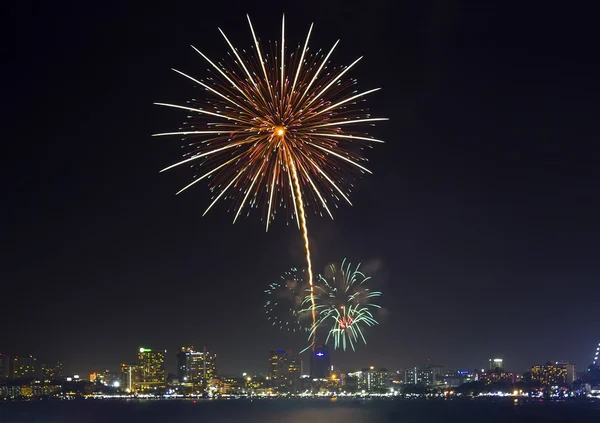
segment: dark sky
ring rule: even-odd
[[[304,340],[272,330],[261,311],[264,288],[287,268],[304,265],[300,233],[279,216],[267,234],[258,212],[232,226],[233,215],[223,203],[202,218],[211,195],[202,184],[183,195],[174,195],[193,175],[184,168],[160,175],[158,171],[180,158],[179,140],[150,138],[151,133],[177,129],[185,114],[152,106],[153,101],[181,102],[201,95],[201,91],[169,69],[176,66],[201,78],[207,67],[189,45],[194,44],[217,60],[228,51],[216,28],[221,26],[239,48],[252,45],[244,14],[249,12],[263,41],[277,38],[282,11],[286,13],[289,46],[303,41],[310,22],[315,21],[312,46],[326,48],[342,38],[332,61],[346,64],[362,54],[366,57],[352,72],[362,88],[384,87],[369,99],[370,109],[392,119],[372,132],[388,142],[368,154],[374,175],[362,179],[353,193],[354,207],[341,206],[333,221],[310,214],[308,218],[316,270],[344,257],[373,265],[375,281],[384,293],[381,325],[368,331],[368,345],[333,356],[334,363],[347,370],[371,364],[395,369],[431,361],[448,367],[481,368],[491,356],[502,356],[508,368],[517,371],[546,360],[566,359],[586,367],[600,336],[598,326],[600,261],[599,134],[600,67],[597,56],[597,24],[593,11],[545,2],[536,7],[517,2],[371,1],[353,4],[346,1],[299,1],[298,7],[242,2],[163,2],[157,7],[144,3],[19,2],[9,10],[10,27],[2,79],[4,88],[2,236],[0,352],[37,355],[42,360],[63,360],[68,372],[84,372],[133,360],[140,345],[172,351],[180,344],[205,345],[217,353],[224,373],[265,371],[267,351],[274,348],[298,349]],[[173,353],[169,357],[169,370],[174,371]]]

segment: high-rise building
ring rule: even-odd
[[[190,369],[190,358],[191,354],[194,350],[194,346],[181,346],[177,355],[177,377],[181,383],[191,381],[189,369]]]
[[[63,376],[63,367],[61,362],[57,362],[49,364],[41,364],[40,369],[41,377],[48,380],[52,380],[61,379]]]
[[[323,379],[328,377],[331,369],[330,364],[330,357],[329,350],[327,346],[323,345],[324,346],[316,347],[314,351],[311,355],[310,366],[310,377],[315,378]]]
[[[28,379],[36,377],[36,358],[31,355],[26,356],[15,356],[13,360],[13,379]]]
[[[417,384],[417,368],[415,367],[411,368],[405,369],[404,374],[404,379],[403,383],[409,385],[413,385]]]
[[[434,371],[432,368],[426,367],[427,368],[422,368],[416,369],[416,384],[430,386],[434,384]]]
[[[300,392],[301,390],[300,380],[302,375],[302,361],[300,357],[293,358],[288,358],[288,377],[291,389],[291,392],[296,393]]]
[[[4,354],[0,354],[0,381],[5,381],[11,379],[10,370],[10,357]]]
[[[489,361],[489,365],[488,369],[492,371],[498,371],[498,368],[500,371],[504,369],[503,363],[503,359],[499,358],[493,358],[495,359],[490,358]]]
[[[178,378],[180,383],[189,384],[199,388],[204,389],[217,375],[216,354],[209,351],[205,348],[201,351],[196,351],[193,346],[181,346],[177,356],[177,364]]]
[[[404,383],[410,385],[425,385],[430,386],[434,384],[435,369],[429,366],[422,368],[417,368],[417,367],[406,369],[405,372]]]
[[[358,382],[358,389],[363,391],[369,392],[373,391],[375,387],[376,373],[374,366],[369,366],[371,367],[361,369],[361,371],[357,372]]]
[[[269,352],[269,364],[268,373],[269,385],[274,391],[281,392],[289,392],[290,388],[288,357],[287,353],[282,350],[275,350]]]
[[[571,363],[567,361],[558,361],[557,363],[556,361],[556,366],[564,367],[566,370],[566,383],[569,385],[573,384],[573,382],[577,379],[576,368],[575,364]]]
[[[544,365],[536,365],[531,368],[531,380],[538,383],[542,386],[559,386],[567,384],[567,371],[566,367],[553,364],[549,362]]]
[[[138,354],[139,376],[139,389],[144,390],[164,387],[166,383],[166,376],[164,364],[166,351],[152,350],[147,348],[141,347]]]
[[[139,382],[139,366],[136,364],[127,364],[123,363],[121,366],[121,379],[120,384],[121,388],[127,392],[134,392]]]

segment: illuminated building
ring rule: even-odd
[[[107,369],[93,373],[91,373],[89,378],[90,382],[95,383],[106,385],[108,385],[113,381],[111,377],[111,372]]]
[[[193,352],[194,348],[193,346],[181,346],[177,355],[177,377],[181,383],[191,381],[191,376],[189,371],[190,367],[190,360],[191,352]]]
[[[498,371],[498,369],[501,370],[504,368],[503,363],[503,359],[499,358],[491,359],[490,357],[489,361],[489,365],[488,369],[492,371]]]
[[[268,386],[267,381],[264,376],[249,376],[245,376],[246,380],[246,390],[250,392],[257,393],[262,393],[266,392]]]
[[[358,389],[363,390],[369,392],[374,389],[375,379],[375,375],[376,373],[373,366],[368,368],[364,368],[357,373],[358,381]]]
[[[430,386],[434,384],[434,369],[429,367],[421,368],[414,367],[414,368],[405,370],[405,374],[404,383],[411,385],[423,385]]]
[[[327,392],[339,392],[343,385],[343,378],[341,373],[332,371],[331,372],[327,380],[327,382],[325,386]]]
[[[219,383],[217,391],[221,394],[227,394],[229,395],[237,393],[241,391],[240,387],[245,385],[244,381],[237,378],[223,378]]]
[[[0,398],[13,399],[17,399],[22,396],[21,392],[21,388],[20,384],[9,383],[11,384],[6,384],[0,385]]]
[[[210,352],[205,348],[201,351],[195,351],[194,346],[181,346],[177,356],[177,375],[180,382],[185,385],[193,386],[199,389],[205,389],[211,380],[217,377],[216,354]]]
[[[416,370],[416,384],[430,386],[434,384],[434,370],[430,368],[421,368]]]
[[[505,372],[499,367],[494,370],[480,373],[477,374],[478,381],[485,383],[487,385],[495,383],[502,384],[515,384],[515,377],[514,373],[510,372]]]
[[[57,362],[50,364],[41,364],[40,369],[41,373],[41,377],[47,380],[52,380],[61,379],[63,376],[63,367],[61,362]]]
[[[10,379],[10,359],[11,358],[6,355],[2,354],[0,354],[0,381],[5,381]]]
[[[205,388],[211,380],[217,377],[216,354],[208,351],[205,347],[201,352],[192,351],[190,358],[190,364],[189,371],[192,379],[191,379],[194,384],[199,384]]]
[[[282,350],[275,350],[269,352],[269,362],[268,375],[269,385],[275,392],[289,392],[290,388],[290,384],[288,360],[288,356],[286,352]]]
[[[300,357],[290,358],[288,361],[288,376],[291,389],[291,392],[296,393],[301,392],[300,380],[302,373],[302,361]]]
[[[324,379],[328,377],[330,372],[330,360],[329,349],[325,346],[319,346],[321,347],[316,347],[314,351],[311,355],[310,368],[310,376],[313,378],[317,378]]]
[[[560,361],[555,363],[557,366],[564,367],[566,370],[566,383],[569,385],[573,384],[573,382],[577,379],[576,368],[575,364],[573,364],[567,361]]]
[[[544,365],[539,365],[531,367],[531,379],[533,383],[538,383],[542,386],[559,386],[567,384],[567,369],[563,366],[557,365],[549,362]]]
[[[136,364],[127,364],[123,363],[121,366],[121,379],[120,384],[121,388],[127,392],[134,392],[139,382],[139,366]]]
[[[434,382],[441,381],[443,380],[445,372],[444,371],[444,366],[442,365],[430,364],[426,367],[433,371],[433,374]]]
[[[468,371],[454,370],[450,370],[445,373],[443,378],[445,387],[457,387],[464,383],[470,382],[475,379],[476,374],[472,374]]]
[[[166,376],[164,364],[165,356],[165,351],[152,350],[147,348],[141,347],[138,354],[139,376],[139,389],[142,390],[153,389],[166,386]]]
[[[408,385],[417,384],[417,367],[413,368],[405,369],[404,374],[404,384],[410,384]]]
[[[28,379],[36,377],[36,358],[30,355],[28,356],[16,356],[13,361],[13,379]]]
[[[390,388],[392,385],[393,376],[391,372],[384,368],[380,368],[375,374],[375,382],[374,384],[377,389],[382,390]]]

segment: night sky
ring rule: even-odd
[[[178,129],[186,114],[153,106],[154,101],[181,102],[203,95],[201,90],[169,69],[174,66],[202,78],[207,66],[189,46],[193,43],[215,60],[224,57],[228,49],[217,30],[220,26],[240,49],[253,43],[244,16],[249,12],[262,41],[277,39],[282,11],[286,13],[287,45],[301,44],[313,20],[312,47],[329,48],[338,38],[342,40],[332,59],[338,65],[366,56],[352,72],[362,88],[384,87],[367,102],[374,114],[392,119],[376,127],[372,134],[387,141],[367,154],[374,174],[361,179],[352,195],[354,206],[340,205],[334,221],[308,214],[315,270],[345,257],[367,265],[383,295],[381,325],[368,331],[368,345],[359,345],[356,352],[335,352],[332,363],[346,370],[372,365],[396,369],[430,362],[452,368],[483,367],[492,356],[502,356],[508,369],[520,371],[533,364],[564,358],[586,367],[599,340],[600,269],[599,130],[600,67],[597,55],[597,23],[593,11],[541,2],[537,8],[521,2],[440,2],[302,1],[296,7],[255,2],[162,2],[159,7],[144,3],[16,2],[8,12],[10,23],[3,63],[4,121],[2,132],[2,170],[3,176],[0,353],[37,355],[40,361],[62,360],[66,371],[82,373],[134,360],[138,346],[168,349],[168,370],[174,371],[176,346],[189,343],[216,351],[222,373],[266,371],[268,350],[278,348],[299,350],[305,337],[288,336],[270,327],[261,309],[266,287],[289,267],[305,265],[300,233],[280,212],[267,234],[259,212],[232,224],[233,215],[225,202],[201,217],[212,196],[202,183],[180,196],[174,194],[194,176],[184,167],[160,175],[158,171],[181,157],[179,139],[151,138],[150,134]]]

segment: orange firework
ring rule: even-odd
[[[281,44],[268,53],[261,47],[248,16],[254,46],[250,53],[237,50],[223,32],[219,29],[231,50],[230,63],[215,63],[194,47],[210,66],[211,76],[204,79],[196,79],[180,71],[175,71],[200,86],[206,92],[207,100],[183,105],[160,103],[155,104],[193,112],[186,127],[176,132],[162,133],[155,136],[178,135],[189,141],[189,150],[182,160],[162,170],[166,170],[185,164],[196,166],[198,173],[192,182],[180,190],[177,194],[208,177],[214,197],[205,214],[222,198],[229,197],[234,201],[234,223],[242,212],[265,204],[267,230],[279,204],[287,209],[303,234],[311,293],[313,324],[316,320],[313,293],[313,277],[305,210],[305,205],[311,204],[333,218],[331,210],[342,199],[350,204],[349,195],[352,178],[355,174],[372,173],[362,164],[365,160],[360,153],[365,146],[383,142],[360,132],[347,130],[366,126],[388,118],[373,118],[359,104],[365,96],[380,89],[358,92],[354,90],[355,81],[345,78],[346,74],[361,58],[342,68],[330,68],[329,59],[339,41],[325,55],[318,52],[310,55],[308,45],[313,26],[309,30],[304,44],[286,58],[285,37],[285,18],[283,18]]]

